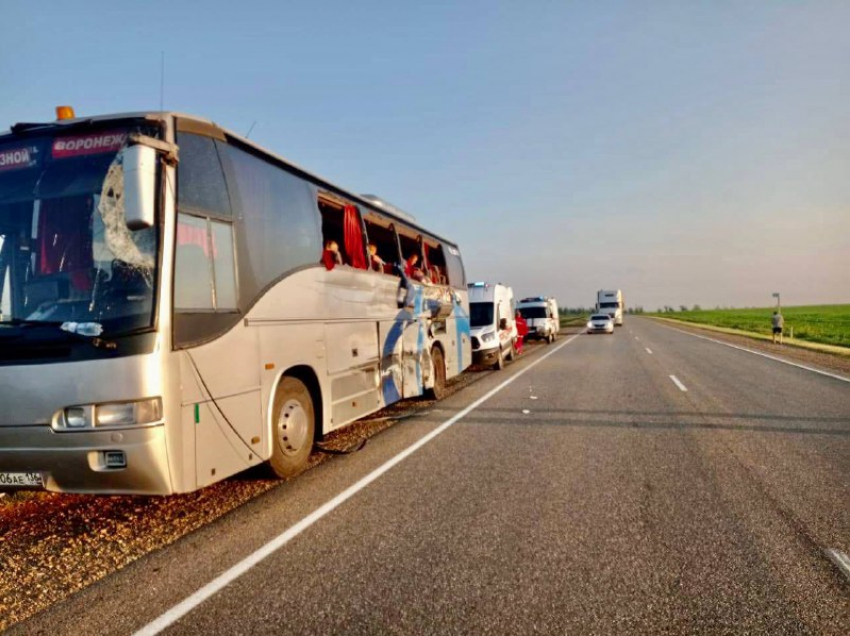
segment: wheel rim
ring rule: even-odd
[[[293,399],[288,399],[281,408],[277,423],[277,434],[281,450],[285,455],[292,456],[298,454],[308,441],[309,427],[309,417],[300,401]]]

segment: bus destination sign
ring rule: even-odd
[[[20,147],[0,150],[0,171],[31,167],[36,164],[35,155],[35,148],[31,147]]]
[[[123,145],[127,138],[127,134],[119,132],[100,133],[59,138],[53,141],[52,152],[53,158],[58,159],[105,153],[118,151]]]

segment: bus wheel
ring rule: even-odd
[[[274,400],[272,425],[273,437],[272,455],[269,461],[272,471],[277,477],[286,478],[295,476],[305,468],[313,446],[315,430],[315,413],[312,398],[308,389],[300,380],[292,377],[284,377],[278,387]]]
[[[494,370],[501,370],[505,368],[505,360],[504,353],[500,345],[499,347],[498,356],[496,361],[493,366]]]
[[[445,396],[446,392],[446,368],[443,353],[440,348],[435,346],[431,352],[432,363],[434,368],[434,383],[433,387],[427,390],[427,396],[432,399],[439,400]]]

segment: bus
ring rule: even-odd
[[[165,495],[193,491],[265,462],[276,477],[289,478],[304,469],[316,439],[399,400],[428,393],[439,399],[448,380],[464,371],[471,362],[469,307],[463,261],[457,244],[421,227],[412,217],[375,198],[356,195],[205,119],[171,112],[150,112],[79,118],[60,108],[56,122],[16,124],[0,137],[0,485],[66,492]]]

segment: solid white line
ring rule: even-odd
[[[842,573],[850,581],[850,557],[846,554],[836,549],[826,549],[824,552],[829,559]]]
[[[696,334],[664,325],[660,325],[666,328],[683,334],[706,340],[742,351],[757,355],[782,363],[842,381],[846,382],[850,382],[850,378],[818,369],[794,362],[768,354],[704,336]]]
[[[317,509],[191,595],[136,632],[134,636],[153,636],[171,625],[289,542],[419,449],[452,426],[535,366],[573,341],[577,336],[573,335],[564,342],[542,356],[498,385],[493,389],[432,431],[324,504]]]
[[[652,351],[650,348],[645,348],[648,354],[652,355],[653,352]]]
[[[674,375],[670,375],[669,377],[680,390],[684,392],[687,392],[688,390],[682,382]]]

